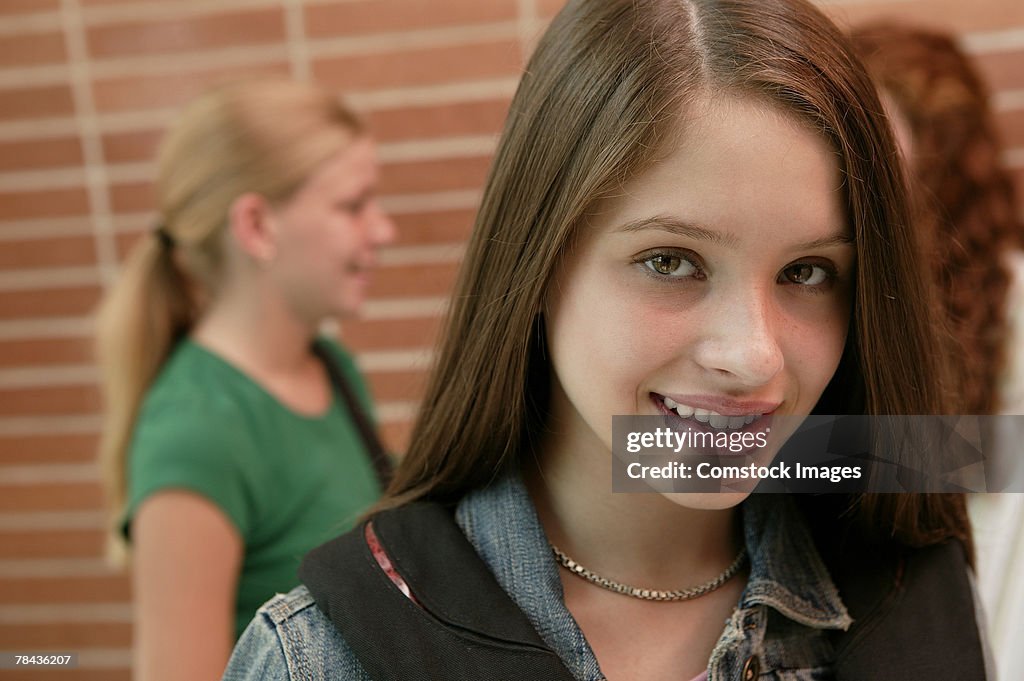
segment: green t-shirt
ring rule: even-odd
[[[243,631],[260,605],[276,593],[286,592],[298,584],[296,570],[305,552],[348,529],[381,493],[373,466],[342,397],[336,395],[327,414],[311,418],[291,411],[237,368],[192,341],[184,339],[172,353],[143,401],[129,452],[128,467],[128,499],[124,527],[127,536],[131,520],[141,502],[156,491],[180,488],[198,493],[216,504],[237,528],[244,543],[244,558],[238,585],[235,638]],[[368,414],[370,410],[369,394],[350,356],[332,341],[324,342]]]

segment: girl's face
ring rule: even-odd
[[[375,266],[377,248],[394,240],[395,232],[393,224],[377,203],[375,195],[378,173],[375,147],[366,137],[358,139],[319,167],[288,201],[274,211],[279,236],[273,266],[278,286],[300,318],[314,324],[328,316],[348,316],[358,311],[366,295],[370,271]]]
[[[843,208],[841,182],[834,153],[820,136],[792,117],[756,101],[721,97],[691,106],[679,141],[670,152],[624,186],[620,194],[601,202],[589,217],[556,274],[545,309],[554,378],[551,427],[557,434],[558,452],[575,458],[602,452],[587,465],[605,465],[612,445],[612,415],[660,415],[671,409],[689,422],[695,419],[726,429],[754,414],[809,415],[838,366],[848,330],[855,252]],[[744,495],[671,495],[684,505],[720,507],[736,504]]]

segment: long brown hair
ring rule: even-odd
[[[933,414],[945,411],[942,353],[929,318],[927,281],[915,264],[916,239],[910,227],[898,155],[871,82],[838,29],[805,0],[579,0],[569,2],[551,24],[530,60],[512,104],[453,299],[446,331],[408,451],[390,488],[388,506],[424,497],[449,503],[530,455],[545,426],[550,387],[541,305],[559,260],[589,207],[637,173],[657,154],[673,128],[679,125],[688,99],[721,90],[779,105],[820,132],[833,145],[844,180],[846,214],[856,238],[858,264],[852,326],[840,368],[817,407],[824,413]],[[864,506],[882,514],[892,531],[912,543],[955,535],[969,540],[960,497],[942,497],[937,510],[915,495],[906,509],[887,508],[884,500],[868,499]]]
[[[330,93],[311,85],[276,79],[235,82],[215,89],[188,104],[164,139],[159,152],[157,184],[159,228],[142,237],[130,252],[117,281],[103,298],[98,317],[97,349],[104,396],[104,419],[100,456],[112,529],[116,527],[126,499],[126,457],[141,401],[177,340],[187,333],[202,311],[203,301],[215,296],[224,276],[224,235],[230,203],[246,191],[259,193],[274,203],[286,200],[323,162],[346,147],[362,129],[361,122]],[[113,529],[110,557],[121,560],[120,533]]]
[[[1000,164],[999,152],[1001,147],[989,102],[989,92],[970,61],[948,35],[914,27],[886,24],[874,24],[853,30],[852,38],[874,79],[906,119],[912,136],[912,151],[908,162],[921,198],[917,223],[931,250],[933,272],[959,346],[957,355],[962,371],[962,411],[969,414],[989,414],[999,409],[997,387],[1006,359],[1007,330],[1005,312],[1010,276],[1000,257],[1009,250],[1024,247],[1024,228],[1016,213],[1012,177]]]

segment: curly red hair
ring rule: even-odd
[[[1000,144],[989,102],[989,92],[968,58],[948,35],[916,28],[887,24],[875,24],[854,30],[851,37],[874,79],[909,124],[912,142],[909,164],[918,200],[918,215],[927,241],[932,244],[933,268],[942,300],[949,313],[951,330],[962,349],[961,407],[962,413],[991,414],[1000,406],[996,388],[1006,359],[1007,329],[1005,309],[1010,277],[1002,258],[1006,251],[1024,246],[1024,230],[1017,214],[1012,178],[1000,163]]]

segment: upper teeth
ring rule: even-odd
[[[709,424],[714,429],[738,429],[752,422],[762,415],[758,414],[739,416],[726,416],[713,411],[694,407],[676,402],[670,398],[666,397],[662,399],[667,408],[676,412],[680,417],[687,418],[691,417],[700,422]]]

